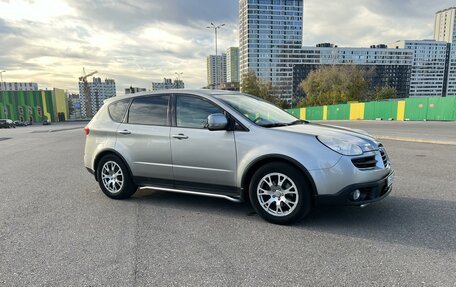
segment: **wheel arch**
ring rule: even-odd
[[[243,174],[241,181],[241,186],[243,190],[243,198],[248,198],[248,195],[247,195],[250,182],[253,175],[258,168],[266,164],[273,162],[281,162],[289,164],[293,166],[299,170],[302,171],[312,190],[312,195],[314,199],[318,195],[316,186],[314,181],[308,170],[300,163],[294,159],[288,156],[277,154],[268,154],[270,155],[265,155],[258,158],[253,162],[248,165]]]
[[[127,168],[129,174],[133,179],[132,173],[130,167],[125,159],[121,154],[116,151],[112,149],[106,149],[99,153],[96,157],[93,164],[94,172],[95,179],[98,181],[97,175],[98,173],[98,165],[102,158],[110,154],[117,156],[123,163]]]

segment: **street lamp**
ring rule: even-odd
[[[217,63],[218,59],[217,55],[218,55],[217,39],[218,35],[218,29],[219,29],[224,26],[225,26],[225,24],[217,25],[211,22],[211,26],[207,26],[206,28],[210,29],[214,29],[215,35],[215,63],[216,73],[215,82],[217,82],[217,79],[218,77],[221,83],[221,76],[219,75],[219,71]],[[213,84],[213,89],[215,89],[216,83]]]
[[[179,84],[181,83],[181,78],[180,78],[183,73],[184,72],[175,72],[175,73],[177,77],[177,87],[175,88],[179,88]]]
[[[3,73],[7,71],[3,70],[1,71],[0,72],[0,90],[2,90],[3,82]]]
[[[177,79],[180,80],[180,76],[184,73],[182,72],[175,72],[176,76],[177,74]]]

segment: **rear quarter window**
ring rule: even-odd
[[[127,100],[123,100],[115,102],[110,104],[108,109],[109,111],[109,113],[113,121],[118,122],[122,122],[123,119],[128,107],[130,101],[129,99]]]

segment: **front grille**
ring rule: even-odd
[[[384,166],[385,167],[389,166],[388,165],[388,156],[385,149],[384,148],[382,144],[380,144],[379,147],[380,155],[381,155]]]
[[[352,159],[352,162],[356,167],[361,169],[374,168],[376,167],[377,161],[375,158],[375,156],[368,156],[366,157],[356,158]]]

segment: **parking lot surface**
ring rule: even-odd
[[[125,201],[111,200],[102,193],[94,179],[83,167],[84,134],[80,123],[48,126],[34,126],[0,131],[0,286],[57,285],[161,286],[177,285],[208,286],[336,285],[359,286],[456,286],[456,146],[382,139],[396,170],[394,189],[389,198],[365,208],[349,207],[328,207],[316,209],[304,221],[292,226],[278,226],[265,222],[246,204],[238,204],[218,199],[146,190],[138,191],[133,198]],[[341,122],[336,124],[360,128],[379,136],[401,136],[453,141],[456,136],[455,123],[433,123]]]

